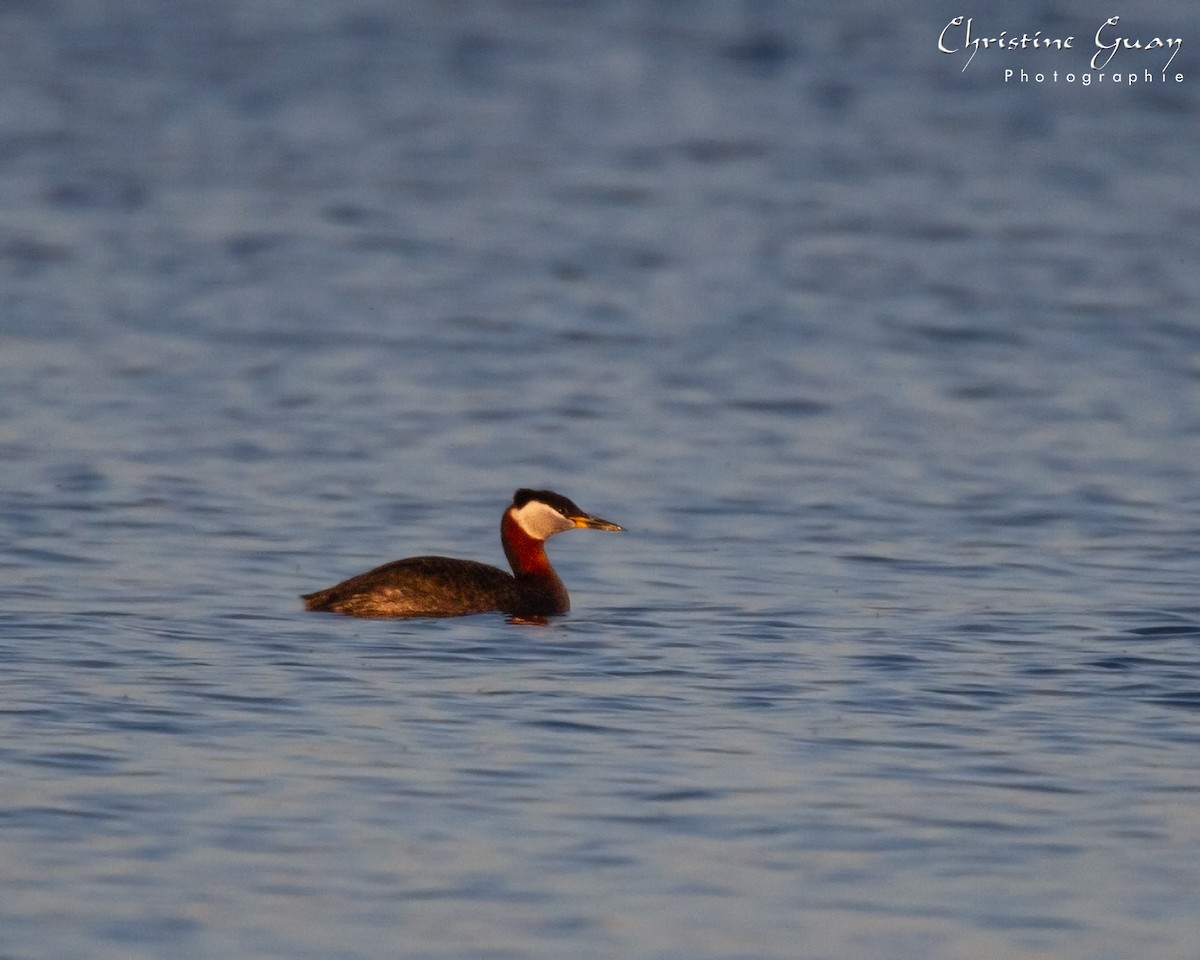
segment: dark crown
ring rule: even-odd
[[[526,488],[519,488],[514,494],[512,506],[516,508],[522,507],[532,501],[537,501],[545,504],[565,516],[581,516],[582,512],[579,507],[566,497],[549,490],[534,490]]]

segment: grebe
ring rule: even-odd
[[[335,612],[358,617],[445,617],[497,611],[517,617],[542,617],[566,613],[570,609],[567,590],[547,559],[543,541],[556,533],[575,528],[622,531],[619,525],[585,513],[572,501],[550,490],[518,489],[501,520],[501,541],[514,574],[489,565],[467,560],[433,556],[414,557],[388,563],[329,588],[302,596],[307,610]]]

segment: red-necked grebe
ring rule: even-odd
[[[570,605],[567,590],[547,559],[543,542],[552,535],[574,528],[620,531],[619,525],[585,513],[574,502],[550,490],[518,489],[501,520],[501,542],[514,574],[486,564],[466,560],[434,556],[413,557],[388,563],[329,588],[302,596],[308,610],[333,612],[362,617],[445,617],[497,611],[517,617],[542,617],[567,613]]]

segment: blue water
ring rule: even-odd
[[[485,960],[987,958],[1191,960],[1200,941],[1200,179],[1191,4],[1120,12],[1131,36],[1182,35],[1182,85],[1006,85],[996,50],[964,70],[935,44],[952,11],[935,4],[639,3],[78,3],[0,9],[0,384],[0,956],[5,960],[212,958]],[[549,546],[575,610],[544,629],[487,617],[381,623],[305,613],[297,596],[399,556],[435,552],[499,563],[498,516],[517,486],[554,487],[628,532],[565,534]],[[976,15],[982,28],[1092,34],[1101,15],[1075,1]]]

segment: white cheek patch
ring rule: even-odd
[[[513,517],[525,533],[534,538],[543,540],[556,533],[571,529],[575,526],[573,522],[564,517],[554,509],[538,501],[534,500],[513,511]]]

